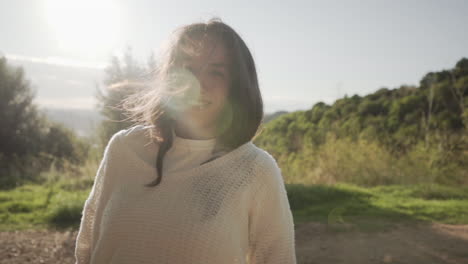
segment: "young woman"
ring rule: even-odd
[[[245,43],[233,29],[219,20],[211,20],[207,23],[198,23],[185,26],[175,31],[154,73],[154,80],[144,92],[127,100],[125,105],[137,122],[136,126],[116,133],[108,143],[92,189],[84,207],[75,253],[78,264],[91,263],[296,263],[293,219],[280,169],[272,156],[252,143],[263,118],[263,105],[253,59]]]

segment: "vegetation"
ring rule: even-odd
[[[438,222],[452,224],[468,224],[468,187],[450,187],[438,185],[423,185],[403,186],[399,185],[364,188],[352,185],[340,184],[331,186],[327,185],[311,185],[293,184],[286,186],[291,207],[296,223],[307,221],[318,221],[332,226],[347,225],[365,230],[372,230],[384,228],[397,223],[426,222]],[[83,177],[79,179],[64,179],[62,175],[60,180],[49,182],[43,185],[24,185],[15,189],[6,191],[0,191],[0,230],[14,230],[32,228],[78,228],[84,203],[88,195],[93,182],[93,177]],[[97,168],[97,163],[89,163],[86,170],[91,171]]]
[[[429,221],[456,224],[468,224],[468,88],[468,59],[461,59],[453,69],[429,73],[421,79],[419,86],[403,86],[392,90],[385,88],[363,97],[356,95],[340,99],[331,105],[318,103],[309,111],[281,112],[265,117],[263,130],[255,143],[272,154],[280,164],[285,180],[291,207],[296,222],[319,221],[334,225],[350,225],[365,229],[381,228],[393,223]],[[64,127],[49,121],[33,105],[34,94],[21,68],[10,67],[4,58],[0,59],[0,114],[4,125],[0,129],[0,183],[3,189],[0,193],[0,231],[27,228],[78,228],[84,203],[89,194],[102,154],[103,148],[112,134],[130,125],[118,107],[123,98],[138,90],[130,84],[141,77],[140,73],[155,66],[151,58],[147,67],[138,66],[128,49],[123,61],[114,58],[107,70],[106,86],[112,87],[98,94],[101,103],[100,110],[108,119],[102,123],[98,132],[102,148],[93,148]],[[115,87],[114,83],[129,81],[126,85]]]
[[[98,129],[98,134],[100,139],[101,149],[107,144],[112,135],[121,130],[129,127],[134,124],[128,118],[122,109],[121,105],[124,99],[130,95],[139,92],[143,87],[140,83],[144,81],[148,74],[152,72],[156,67],[156,63],[153,55],[150,56],[146,65],[144,66],[135,59],[132,54],[131,48],[127,48],[122,60],[115,56],[112,59],[110,64],[105,70],[105,77],[104,84],[107,89],[98,89],[96,96],[99,102],[99,111],[105,119],[102,121]]]
[[[468,59],[464,58],[459,61],[453,69],[428,73],[420,82],[419,86],[404,86],[391,90],[384,88],[363,97],[356,95],[339,99],[332,105],[317,103],[312,109],[285,114],[266,124],[262,134],[256,139],[255,143],[270,152],[278,161],[288,183],[329,183],[344,182],[367,186],[374,186],[384,184],[435,183],[453,185],[468,185]]]
[[[0,191],[0,230],[12,230],[36,228],[55,228],[78,227],[80,220],[84,202],[88,196],[94,181],[94,177],[98,168],[102,153],[97,149],[93,149],[85,163],[80,168],[68,163],[64,169],[57,169],[53,167],[37,176],[43,184],[28,183],[13,189]]]
[[[263,118],[262,122],[265,124],[275,119],[284,114],[286,114],[289,112],[285,111],[278,111],[273,113],[267,114],[269,113],[264,114],[264,118]]]
[[[39,112],[33,102],[34,94],[30,83],[25,77],[23,69],[10,66],[5,58],[1,56],[0,61],[0,119],[2,123],[0,127],[0,188],[10,188],[19,185],[27,181],[36,181],[40,173],[47,170],[52,166],[60,169],[67,163],[78,165],[84,162],[88,150],[90,146],[76,137],[74,133],[63,126],[52,122],[46,119],[43,113]]]
[[[332,225],[347,224],[365,230],[371,230],[384,228],[400,223],[435,222],[451,224],[468,224],[468,187],[450,187],[439,185],[394,185],[365,188],[347,184],[325,185],[312,185],[292,184],[287,187],[291,208],[296,222],[315,221],[323,222]]]

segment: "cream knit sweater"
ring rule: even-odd
[[[172,163],[164,162],[166,168],[160,185],[153,187],[142,186],[156,177],[155,160],[158,147],[146,137],[145,131],[149,127],[137,126],[118,132],[112,137],[107,146],[92,189],[84,207],[81,224],[76,243],[75,256],[78,264],[89,263],[103,264],[110,263],[201,263],[205,264],[218,263],[296,263],[294,231],[293,219],[280,169],[272,156],[249,141],[232,151],[210,162],[190,168],[170,169]],[[177,157],[177,155],[168,153],[168,157]],[[174,146],[182,146],[178,143]]]

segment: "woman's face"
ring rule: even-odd
[[[185,128],[202,129],[215,129],[217,121],[227,100],[231,82],[230,66],[227,51],[221,41],[216,41],[212,38],[207,37],[202,42],[202,47],[199,53],[195,56],[184,59],[181,66],[194,76],[193,80],[198,80],[197,91],[191,91],[191,102],[189,106],[184,108],[178,116],[176,121]]]

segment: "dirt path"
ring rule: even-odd
[[[354,231],[338,232],[331,230],[326,225],[317,223],[306,223],[296,227],[296,247],[298,262],[310,264],[321,263],[347,264],[388,263],[431,263],[464,264],[468,263],[468,225],[448,225],[438,224],[413,226],[405,225],[397,226],[388,231],[367,233]]]
[[[337,264],[342,263],[352,264],[357,263],[361,264],[390,263],[428,263],[435,264],[439,263],[456,264],[468,263],[468,225],[459,226],[438,224],[413,226],[397,226],[389,231],[368,233],[353,231],[339,232],[319,223],[306,223],[296,225],[296,246],[298,263],[320,263],[324,264],[331,263]],[[14,232],[0,232],[0,264],[35,263],[53,263],[70,264],[74,263],[73,251],[76,231],[59,232],[55,231],[16,231]]]

